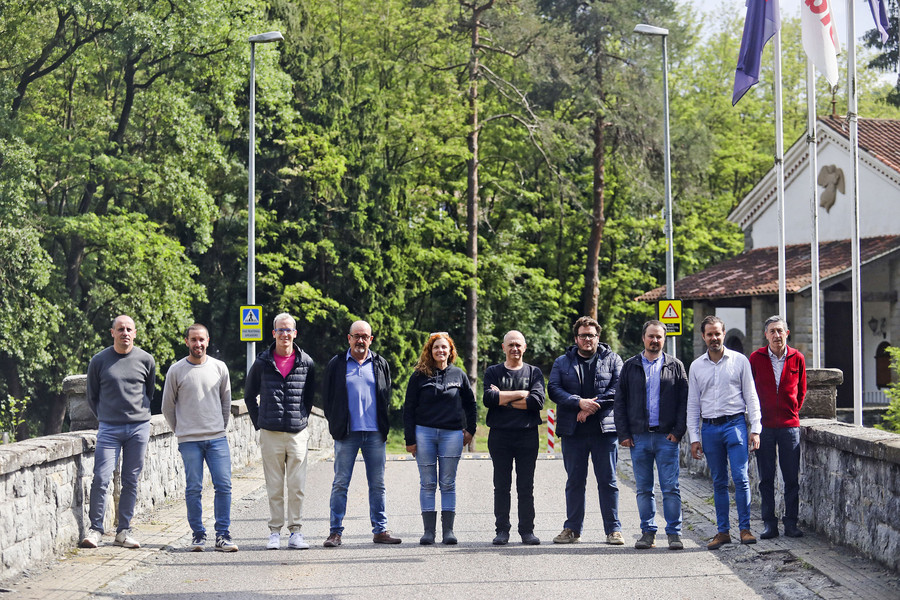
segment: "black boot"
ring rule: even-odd
[[[422,512],[422,516],[424,527],[424,534],[420,539],[420,545],[431,545],[435,543],[436,527],[436,511],[429,511],[427,512]]]
[[[458,541],[453,531],[455,516],[455,511],[442,511],[441,515],[442,519],[442,534],[443,536],[442,543],[448,545],[456,545]]]

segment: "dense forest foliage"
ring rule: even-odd
[[[472,377],[501,358],[500,337],[511,327],[525,332],[529,361],[546,367],[571,341],[569,326],[580,314],[597,312],[605,340],[625,355],[637,351],[641,323],[655,311],[632,298],[664,282],[661,40],[631,33],[637,22],[668,27],[676,277],[681,277],[742,250],[742,235],[725,217],[773,163],[771,45],[765,50],[763,80],[734,109],[729,101],[744,15],[697,15],[673,0],[570,1],[566,0],[215,0],[0,0],[0,397],[29,403],[20,437],[57,432],[65,427],[64,376],[84,372],[92,354],[110,343],[110,320],[121,312],[135,317],[139,345],[156,355],[161,381],[169,365],[184,354],[183,331],[194,320],[208,325],[214,351],[230,365],[237,397],[243,385],[246,346],[239,341],[238,308],[246,300],[249,72],[249,35],[280,29],[284,42],[256,45],[256,217],[257,297],[266,323],[285,310],[298,316],[299,344],[320,362],[346,347],[347,326],[357,317],[371,321],[376,338],[373,348],[388,357],[395,375],[396,406],[427,332],[449,331]],[[805,132],[805,66],[798,21],[784,19],[785,144],[790,145]],[[860,73],[860,115],[898,117],[898,110],[883,101],[893,87],[865,68]],[[832,112],[832,94],[820,80],[820,113]],[[834,94],[836,112],[846,112],[843,87]]]

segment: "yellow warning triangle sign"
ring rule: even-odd
[[[677,312],[673,304],[670,303],[663,314],[661,319],[679,319],[680,317]]]

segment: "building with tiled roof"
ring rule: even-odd
[[[859,200],[863,351],[863,392],[865,405],[888,402],[882,391],[891,376],[884,348],[900,338],[900,161],[900,120],[859,118]],[[675,282],[675,296],[693,310],[695,325],[707,314],[717,314],[727,322],[726,344],[748,354],[765,343],[761,328],[765,318],[778,312],[778,293],[776,176],[774,168],[767,173],[728,217],[745,231],[745,252]],[[850,291],[852,199],[849,181],[851,166],[848,124],[842,118],[830,117],[818,120],[816,200],[820,246],[821,355],[824,366],[842,369],[846,381],[839,389],[838,406],[852,407],[852,328]],[[812,183],[805,135],[784,154],[787,317],[791,329],[790,344],[812,357],[810,243],[812,236]],[[654,301],[665,297],[664,286],[643,294],[637,300]],[[696,326],[692,343],[695,357],[705,350]]]

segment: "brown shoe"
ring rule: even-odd
[[[719,532],[709,543],[707,547],[710,550],[714,550],[719,549],[723,545],[732,543],[732,541],[729,532]]]
[[[386,530],[373,536],[373,542],[379,544],[399,544],[403,541],[399,538],[392,537],[390,531]]]
[[[754,544],[758,542],[749,529],[741,529],[740,532],[740,538],[741,544]]]
[[[341,535],[340,533],[331,533],[322,546],[331,548],[340,546],[342,544]]]

